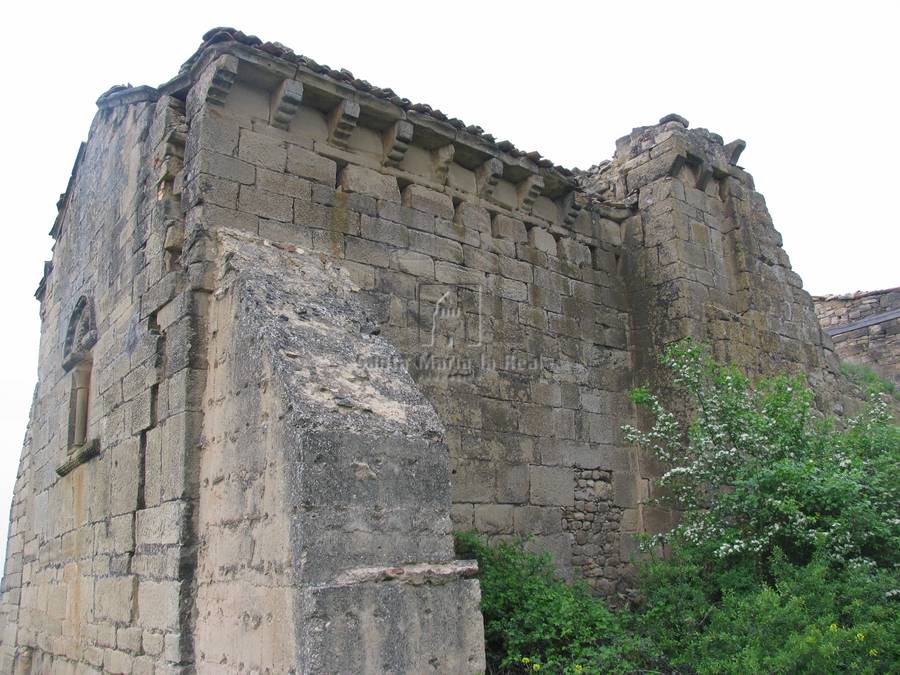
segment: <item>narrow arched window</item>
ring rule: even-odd
[[[90,388],[93,363],[93,348],[97,340],[97,331],[92,302],[85,296],[80,296],[70,317],[65,336],[63,348],[63,369],[68,372],[71,380],[69,398],[67,452],[69,459],[56,470],[60,475],[64,475],[78,465],[98,453],[98,441],[88,437],[91,405]]]
[[[79,363],[72,371],[72,380],[70,396],[68,446],[70,451],[84,446],[87,441],[87,429],[90,399],[91,361]]]

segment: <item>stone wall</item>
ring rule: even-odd
[[[372,373],[409,370],[445,425],[452,469],[454,525],[500,536],[533,534],[532,547],[552,549],[562,570],[586,574],[597,587],[613,591],[634,548],[631,536],[620,537],[621,519],[629,536],[639,530],[638,504],[641,486],[633,467],[634,451],[622,445],[619,426],[632,415],[626,393],[631,384],[627,346],[624,286],[616,268],[621,242],[620,225],[575,203],[575,181],[556,170],[507,154],[456,127],[415,117],[413,140],[401,150],[393,143],[404,114],[376,99],[362,100],[346,140],[335,137],[340,112],[351,106],[317,81],[303,79],[304,93],[285,130],[269,124],[275,93],[287,88],[266,80],[244,60],[210,53],[196,67],[214,71],[234,65],[236,74],[225,104],[199,122],[208,132],[185,173],[186,206],[207,226],[226,227],[319,253],[342,267],[373,309],[365,322],[400,351],[397,361],[353,360]],[[608,481],[576,499],[577,471],[603,472]]]
[[[240,663],[249,669],[289,672],[294,665],[292,655],[296,650],[292,610],[295,594],[291,564],[289,511],[285,506],[285,458],[272,439],[274,428],[272,421],[280,414],[279,403],[273,391],[271,366],[256,347],[247,352],[248,343],[240,343],[233,295],[222,291],[211,305],[209,321],[209,361],[204,408],[204,442],[199,469],[198,534],[202,543],[198,552],[197,581],[196,659],[200,670],[229,669]]]
[[[614,159],[579,175],[432,109],[233,30],[217,30],[172,81],[157,88],[118,88],[107,93],[60,210],[53,261],[39,289],[43,315],[41,370],[13,508],[2,596],[1,671],[149,672],[471,672],[483,669],[482,630],[472,564],[453,560],[450,528],[475,529],[495,539],[531,534],[530,546],[551,550],[563,575],[585,577],[599,593],[625,593],[637,534],[669,528],[675,515],[649,504],[661,467],[623,442],[620,427],[637,421],[627,391],[644,380],[666,386],[655,357],[669,341],[690,334],[712,343],[717,354],[760,374],[784,368],[807,371],[827,409],[847,404],[832,352],[749,175],[736,165],[741,148],[672,116],[620,139]]]
[[[181,570],[187,547],[183,498],[187,489],[184,454],[191,417],[188,379],[189,312],[178,289],[184,283],[182,270],[164,255],[166,226],[179,209],[171,178],[180,167],[177,152],[181,103],[172,99],[131,89],[127,105],[117,105],[118,92],[103,98],[87,144],[81,150],[54,229],[54,258],[37,293],[41,304],[42,330],[38,381],[11,514],[10,535],[0,609],[4,626],[0,668],[4,672],[61,672],[75,664],[116,672],[166,672],[165,663],[180,663],[186,631],[179,605],[185,598]],[[81,370],[86,372],[86,427],[76,439],[76,395]]]
[[[819,296],[814,298],[816,313],[823,328],[833,341],[835,351],[840,358],[851,363],[869,366],[883,378],[900,386],[900,287],[886,290],[839,295]]]

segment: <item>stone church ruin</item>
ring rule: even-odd
[[[613,158],[583,172],[569,170],[431,108],[233,29],[214,29],[173,79],[158,87],[115,87],[103,95],[53,224],[54,251],[37,292],[42,322],[39,375],[15,489],[0,603],[0,673],[474,673],[485,667],[475,563],[455,559],[451,531],[471,528],[492,537],[532,536],[530,546],[551,551],[562,575],[583,577],[599,593],[613,595],[625,589],[636,534],[668,529],[674,515],[650,504],[661,467],[622,439],[621,425],[639,422],[627,392],[641,382],[665,384],[655,356],[669,341],[691,334],[753,374],[802,370],[829,412],[849,405],[835,355],[751,177],[738,163],[744,141],[728,141],[673,114],[620,138]]]

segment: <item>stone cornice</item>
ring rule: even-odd
[[[601,164],[597,171],[616,168],[600,178],[592,171],[574,173],[536,154],[523,152],[507,141],[498,142],[479,127],[465,124],[423,104],[414,104],[389,90],[376,87],[344,70],[332,70],[275,43],[266,43],[233,29],[214,29],[206,34],[202,46],[184,65],[179,75],[156,89],[145,87],[128,89],[114,88],[97,102],[103,107],[171,96],[187,100],[188,117],[202,105],[224,105],[236,81],[268,93],[270,101],[268,124],[287,131],[300,105],[319,111],[326,119],[329,133],[326,142],[315,141],[315,151],[342,162],[370,165],[371,160],[348,145],[356,126],[376,132],[382,136],[383,153],[375,168],[402,179],[430,184],[448,193],[463,195],[448,183],[448,171],[454,163],[474,174],[476,183],[472,197],[515,212],[517,217],[527,221],[537,200],[543,196],[556,204],[556,226],[572,227],[583,208],[595,216],[621,222],[633,212],[637,200],[632,198],[641,185],[663,176],[677,175],[685,165],[693,170],[696,187],[703,190],[709,181],[733,178],[752,188],[752,178],[735,164],[746,144],[741,139],[725,145],[720,137],[703,129],[688,129],[688,121],[676,115],[665,116],[658,125],[638,128],[619,142],[615,160]],[[433,174],[430,178],[406,174],[400,166],[409,148],[414,146],[431,154]],[[622,186],[610,191],[602,184],[618,173]],[[505,186],[503,199],[495,191],[500,180],[513,185],[513,198]],[[540,213],[548,214],[545,202]]]
[[[159,94],[182,97],[202,76],[211,63],[228,54],[239,60],[238,79],[275,92],[287,81],[300,82],[303,104],[328,114],[336,130],[349,119],[338,110],[347,101],[360,107],[355,123],[386,134],[399,121],[405,121],[412,125],[412,143],[430,152],[453,145],[453,161],[470,170],[475,170],[492,159],[498,159],[504,168],[500,177],[518,185],[529,179],[529,184],[543,182],[542,194],[552,199],[559,198],[578,187],[576,180],[569,170],[550,164],[537,153],[525,153],[502,150],[515,147],[506,142],[496,144],[489,135],[480,135],[428,113],[405,108],[397,103],[362,90],[304,65],[268,54],[258,49],[236,41],[221,41],[203,48],[189,63],[185,71],[158,88]],[[531,176],[540,177],[540,181],[532,180]]]

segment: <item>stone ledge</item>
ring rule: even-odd
[[[85,463],[100,453],[100,443],[97,437],[75,451],[66,462],[56,468],[56,472],[60,477],[64,477],[80,465]]]
[[[113,87],[100,96],[95,104],[102,110],[113,108],[122,105],[128,105],[145,102],[156,102],[159,98],[160,94],[156,88],[144,85],[132,87],[132,86],[119,86]]]
[[[415,585],[429,584],[434,585],[439,585],[454,581],[459,578],[472,578],[478,573],[478,562],[470,559],[445,563],[420,563],[408,565],[365,567],[342,571],[331,583],[323,584],[322,587],[339,587],[356,585],[364,583],[373,583],[392,582]]]
[[[824,330],[829,336],[833,337],[864,328],[866,328],[900,318],[900,309],[895,309],[873,315],[845,325],[829,327]]]

